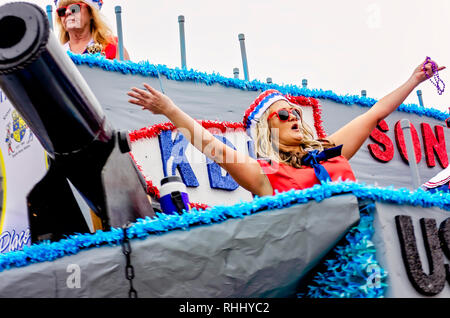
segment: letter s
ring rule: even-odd
[[[378,124],[376,128],[374,129],[370,135],[370,138],[376,142],[376,144],[369,144],[368,147],[369,151],[374,158],[382,162],[388,162],[393,159],[394,153],[394,148],[393,143],[390,139],[384,132],[390,131],[387,123],[382,119]],[[384,149],[383,151],[382,146]]]

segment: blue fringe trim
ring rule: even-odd
[[[212,224],[235,218],[241,218],[258,212],[289,207],[296,204],[306,203],[311,200],[319,202],[337,194],[351,193],[360,199],[386,202],[396,204],[429,207],[438,207],[444,210],[450,211],[450,193],[431,193],[421,189],[413,191],[404,188],[396,189],[392,187],[380,188],[350,181],[325,183],[303,190],[293,190],[277,194],[273,196],[257,197],[251,202],[243,202],[230,206],[214,206],[204,210],[193,209],[188,213],[173,215],[158,214],[156,218],[140,219],[127,230],[127,234],[130,239],[145,239],[151,235],[155,235],[178,229],[186,230],[190,227],[202,224]],[[120,245],[123,239],[123,231],[119,228],[114,228],[109,232],[99,231],[93,234],[80,234],[72,235],[57,242],[45,242],[24,247],[24,250],[0,254],[0,272],[15,267],[21,267],[40,262],[51,261],[70,255],[76,254],[82,250],[108,245],[112,246]],[[354,268],[361,271],[361,277],[365,277],[363,264],[369,265],[376,262],[374,258],[374,246],[369,240],[373,231],[369,217],[362,216],[360,225],[346,236],[350,245],[338,250],[339,259],[329,261],[329,267],[338,266],[346,267],[350,271]],[[381,296],[379,289],[367,289],[358,296]],[[323,295],[325,289],[313,289],[309,292],[311,296]],[[343,297],[354,295],[354,291],[339,292],[332,295]],[[351,289],[359,288],[364,291],[365,285],[357,285],[354,281]],[[333,279],[325,275],[319,276],[317,280]],[[381,271],[381,278],[386,274]]]
[[[327,270],[323,273],[316,273],[313,281],[316,285],[309,285],[307,294],[299,294],[299,298],[383,298],[387,287],[386,279],[388,274],[380,265],[376,259],[376,250],[374,245],[371,240],[374,232],[373,223],[374,204],[370,204],[360,211],[360,221],[358,225],[351,229],[345,238],[346,244],[335,247],[334,252],[335,258],[326,260],[324,264]]]
[[[165,76],[170,80],[183,81],[192,81],[206,84],[207,85],[219,84],[228,87],[251,91],[264,91],[268,89],[275,89],[286,95],[311,97],[319,99],[328,99],[341,104],[347,105],[351,105],[355,104],[364,107],[372,107],[377,101],[376,99],[354,95],[338,95],[330,90],[325,91],[321,89],[310,89],[293,85],[287,85],[269,84],[255,80],[249,81],[233,78],[228,78],[216,73],[209,74],[191,69],[190,70],[177,68],[173,69],[169,68],[165,65],[155,65],[147,61],[135,62],[127,61],[109,60],[99,54],[92,55],[88,54],[79,55],[68,52],[68,54],[75,64],[80,65],[84,64],[93,67],[97,67],[108,71],[119,72],[125,74],[138,74],[143,76],[158,77],[158,73]],[[403,104],[399,106],[398,111],[434,118],[443,121],[449,117],[449,114],[436,109],[422,107],[416,104]]]

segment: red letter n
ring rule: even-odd
[[[421,123],[421,127],[424,143],[426,162],[429,167],[433,167],[436,165],[435,160],[434,154],[436,154],[439,162],[443,169],[448,166],[448,158],[445,140],[444,129],[441,125],[436,125],[435,128],[436,136],[433,132],[431,126],[427,123]]]

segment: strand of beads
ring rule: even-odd
[[[422,68],[426,76],[434,86],[436,86],[439,96],[440,94],[441,96],[444,91],[445,87],[445,83],[440,78],[438,73],[438,69],[436,63],[432,61],[430,57],[426,57],[426,60],[423,65]],[[432,72],[433,76],[428,76],[425,66],[427,63],[431,63]],[[442,88],[440,87],[440,83],[442,83]]]

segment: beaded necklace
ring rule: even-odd
[[[443,93],[445,88],[445,84],[439,76],[437,67],[436,63],[432,61],[430,57],[426,57],[426,60],[423,65],[422,68],[426,76],[434,86],[436,86],[439,95],[443,95],[441,94]],[[432,71],[433,75],[432,76],[428,76],[425,66],[425,65],[430,62],[431,64]],[[440,83],[442,83],[442,88],[440,87]]]

